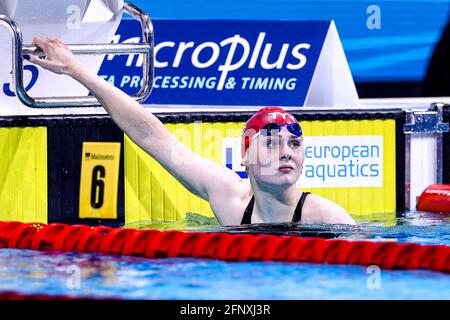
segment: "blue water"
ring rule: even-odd
[[[245,263],[179,258],[155,260],[151,259],[68,253],[59,254],[22,250],[0,249],[0,291],[12,291],[29,294],[64,295],[82,297],[140,299],[279,299],[450,299],[450,277],[445,274],[428,271],[391,271],[381,270],[379,283],[373,282],[374,273],[368,273],[367,267],[353,266],[337,266],[299,263],[274,263],[252,262]],[[80,268],[80,282],[73,281],[75,265]]]
[[[270,262],[228,262],[212,260],[184,258],[162,259],[150,259],[134,257],[123,257],[93,254],[42,252],[28,250],[0,249],[0,292],[16,292],[24,294],[37,294],[97,298],[145,299],[243,299],[386,299],[450,299],[450,276],[444,273],[422,270],[382,270],[356,266]],[[322,236],[346,239],[362,239],[372,241],[386,240],[391,241],[450,245],[450,220],[447,216],[416,212],[406,214],[403,218],[387,215],[374,216],[367,220],[359,220],[359,226],[320,226],[264,225],[241,228],[225,228],[215,225],[213,220],[204,221],[194,215],[190,215],[186,223],[165,223],[139,224],[142,228],[146,227],[216,231],[288,234],[299,236]]]
[[[126,224],[126,227],[141,229],[151,228],[164,230],[175,229],[191,231],[218,232],[264,234],[289,235],[304,237],[318,236],[324,238],[347,239],[377,241],[385,240],[406,243],[450,245],[450,215],[416,212],[405,212],[401,217],[397,217],[396,213],[386,214],[377,214],[366,216],[362,219],[355,218],[357,226],[343,225],[310,225],[286,223],[261,224],[233,227],[225,227],[219,226],[216,220],[191,213],[187,214],[186,221],[168,223],[166,222],[143,222]]]

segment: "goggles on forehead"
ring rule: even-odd
[[[277,134],[281,131],[282,127],[286,127],[287,130],[292,134],[299,137],[302,136],[302,130],[300,124],[296,123],[280,123],[282,124],[274,123],[267,123],[258,133],[264,136],[270,136],[273,134]]]

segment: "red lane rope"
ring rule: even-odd
[[[138,230],[125,228],[93,227],[78,225],[22,223],[18,222],[0,222],[0,248],[10,248],[63,251],[94,252],[107,254],[141,256],[150,258],[187,257],[217,259],[229,261],[277,261],[364,265],[375,265],[385,269],[425,269],[450,273],[450,245],[426,245],[390,242],[352,241],[340,239],[305,238],[289,236],[192,232],[148,230]]]
[[[0,300],[121,300],[123,299],[114,297],[110,298],[106,298],[86,297],[82,297],[63,295],[57,295],[33,294],[29,294],[11,291],[6,292],[0,292]]]
[[[16,292],[1,292],[0,295],[0,300],[70,300],[70,297],[66,296],[52,296],[36,294],[24,294]]]

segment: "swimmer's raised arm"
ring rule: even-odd
[[[78,61],[66,45],[57,39],[43,39],[37,38],[32,42],[45,52],[46,60],[32,56],[28,57],[31,62],[58,74],[67,74],[85,86],[99,101],[118,126],[138,145],[153,157],[187,188],[195,194],[207,200],[216,193],[234,192],[242,181],[238,175],[231,170],[195,153],[181,142],[167,130],[158,118],[125,93],[100,77]]]

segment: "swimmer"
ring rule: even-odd
[[[356,224],[345,209],[333,202],[320,196],[303,192],[295,185],[301,175],[304,159],[303,135],[300,125],[294,117],[281,108],[267,107],[260,110],[248,120],[244,128],[242,138],[242,162],[250,179],[242,179],[233,171],[195,153],[169,132],[158,118],[128,95],[103,79],[79,62],[66,45],[57,39],[34,38],[33,43],[44,51],[46,59],[30,56],[25,57],[31,62],[55,73],[68,75],[86,87],[99,101],[114,121],[134,142],[157,161],[184,186],[194,194],[208,201],[220,224],[226,226],[234,226],[242,224],[296,222],[308,224]]]

